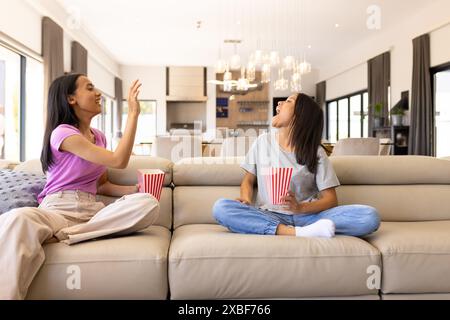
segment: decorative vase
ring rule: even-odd
[[[376,128],[380,128],[381,126],[382,119],[378,117],[375,117],[374,120],[374,127]]]
[[[403,116],[401,115],[391,115],[392,125],[395,126],[402,126],[403,118]]]

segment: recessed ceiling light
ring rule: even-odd
[[[308,49],[311,49],[312,47],[312,45],[308,45]]]
[[[240,25],[242,23],[239,21],[237,21],[237,25]]]
[[[340,24],[336,23],[335,26],[335,28],[339,28],[340,26]]]

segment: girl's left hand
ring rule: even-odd
[[[296,199],[295,195],[292,191],[288,191],[287,195],[281,198],[281,201],[286,205],[286,209],[294,213],[301,213],[301,203],[299,203]]]

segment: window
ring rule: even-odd
[[[327,138],[331,144],[338,141],[336,140],[347,138],[355,138],[368,137],[368,95],[367,91],[362,91],[357,93],[330,101],[327,104]]]
[[[115,105],[115,100],[111,97],[107,95],[102,93],[102,98],[101,102],[102,108],[102,113],[96,116],[92,121],[91,126],[101,131],[105,134],[107,142],[107,149],[114,150],[113,142],[114,130],[113,116],[113,112]]]
[[[368,137],[369,130],[368,126],[369,122],[368,120],[369,110],[369,99],[368,92],[364,92],[366,93],[363,93],[363,112],[362,116],[363,126],[363,133],[362,137]]]
[[[5,159],[15,161],[23,161],[40,157],[44,128],[44,79],[43,65],[41,62],[0,45],[0,159]]]
[[[339,139],[346,138],[350,137],[349,136],[349,104],[348,99],[342,99],[338,101],[338,135]]]
[[[337,134],[337,102],[335,101],[328,104],[328,113],[327,111],[328,117],[328,121],[329,125],[328,127],[329,131],[328,138],[331,143],[335,143],[337,140],[338,135]]]
[[[441,68],[436,72],[434,72],[434,97],[435,119],[435,148],[437,157],[446,157],[450,156],[450,145],[448,142],[448,137],[450,137],[450,65],[446,68]]]
[[[140,101],[141,113],[139,117],[135,141],[135,145],[143,143],[151,142],[156,135],[156,107],[157,105],[155,100],[143,100],[145,101]],[[124,101],[123,105],[122,128],[122,132],[124,132],[126,125],[128,113],[128,105],[127,101]]]
[[[25,160],[36,159],[40,157],[42,147],[44,132],[44,125],[45,121],[44,116],[44,77],[43,64],[31,58],[27,59],[26,74],[26,96],[25,119]]]
[[[20,160],[20,102],[21,94],[21,59],[20,55],[1,46],[0,47],[0,158],[16,161]]]

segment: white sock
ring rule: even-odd
[[[333,221],[328,219],[322,219],[310,225],[303,227],[295,227],[296,235],[298,237],[313,237],[332,238],[335,234],[335,225]]]

